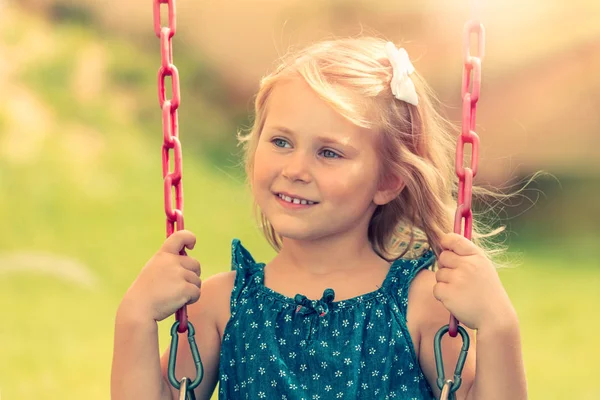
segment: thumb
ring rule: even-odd
[[[160,250],[164,252],[175,254],[179,254],[185,248],[189,249],[193,249],[196,243],[196,238],[194,234],[190,231],[186,230],[181,230],[175,232],[165,240]]]

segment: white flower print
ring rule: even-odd
[[[349,325],[349,321],[345,319],[345,320],[342,321],[342,326],[344,327],[348,327]]]
[[[347,381],[347,386],[350,387],[353,385],[353,381],[352,380],[348,380],[350,381]]]
[[[344,364],[346,365],[350,365],[352,362],[350,358],[345,358],[344,360]]]
[[[260,366],[259,370],[258,370],[261,375],[264,375],[266,371],[265,368],[261,367]]]
[[[332,333],[333,336],[336,337],[340,335],[340,333],[338,329],[334,329]]]
[[[289,385],[289,386],[291,390],[295,390],[297,389],[297,385],[296,385],[292,383],[292,384]]]
[[[300,329],[296,329],[293,331],[294,335],[300,335]]]
[[[258,393],[258,397],[261,398],[266,398],[266,394],[265,393],[261,391],[261,392]]]
[[[227,374],[223,374],[222,376],[221,374],[221,380],[226,381],[228,380],[228,376]]]
[[[328,347],[328,343],[325,341],[321,341],[321,346],[324,347]]]
[[[377,317],[381,317],[383,316],[383,312],[379,309],[377,310],[376,311],[376,315]]]
[[[279,339],[279,344],[282,346],[286,344],[286,340],[282,338]]]
[[[373,328],[374,326],[375,325],[371,322],[370,321],[367,325],[367,329],[369,330]]]
[[[316,350],[312,349],[310,351],[309,349],[309,354],[310,356],[314,356],[316,354]]]
[[[376,349],[374,348],[370,348],[369,350],[369,354],[372,355],[376,353]]]
[[[279,376],[282,377],[286,376],[286,372],[284,370],[280,370],[279,372]]]
[[[335,351],[331,354],[336,357],[342,354],[341,353],[340,351],[339,351]]]
[[[318,374],[313,374],[312,379],[314,380],[318,380],[320,377],[320,375]]]
[[[321,367],[323,368],[327,368],[327,364],[328,366],[327,362],[323,361],[322,363],[321,361]]]
[[[305,364],[301,364],[300,369],[302,372],[306,371],[307,369],[307,365]]]
[[[312,400],[319,400],[320,398],[321,397],[317,394],[315,394],[312,396]]]
[[[385,374],[381,377],[382,381],[386,381],[388,380],[388,376],[389,375]]]
[[[379,336],[379,342],[381,343],[385,343],[386,339],[385,336]]]
[[[271,381],[271,386],[274,387],[276,387],[277,386],[277,382],[274,380]]]
[[[330,385],[326,385],[325,387],[325,391],[329,392],[330,390],[331,392],[332,388]]]
[[[379,370],[374,370],[373,372],[372,370],[372,375],[373,377],[378,376],[379,376],[380,372]]]
[[[342,376],[342,372],[339,370],[338,369],[335,373],[335,377],[340,377]]]
[[[336,398],[342,398],[343,396],[343,392],[339,392],[336,396]]]
[[[361,351],[362,347],[359,343],[358,345],[355,346],[355,351]]]
[[[289,314],[284,317],[285,322],[290,322],[292,319],[291,314],[290,316]]]
[[[253,322],[250,324],[251,328],[255,329],[258,328],[258,324],[255,322]]]
[[[266,343],[262,342],[260,345],[261,350],[263,350],[267,348],[267,347]]]
[[[270,327],[272,324],[272,322],[268,320],[266,321],[265,322],[265,327]]]
[[[276,361],[277,357],[275,355],[271,355],[269,359],[269,360],[273,362]]]
[[[369,387],[367,383],[362,383],[361,388],[364,390],[368,389],[368,387]]]
[[[296,357],[296,353],[294,352],[290,352],[289,355],[290,358],[294,359]]]

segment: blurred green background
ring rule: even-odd
[[[462,25],[472,16],[480,18],[487,30],[482,93],[478,113],[478,129],[482,142],[479,184],[508,187],[543,169],[551,174],[530,184],[521,197],[496,209],[509,232],[505,238],[515,267],[499,272],[520,316],[531,399],[599,399],[595,369],[600,363],[599,327],[600,267],[596,251],[600,237],[598,201],[600,191],[600,4],[596,1],[463,1],[253,0],[217,2],[178,0],[178,30],[174,40],[175,61],[181,76],[182,102],[179,114],[183,146],[186,227],[198,235],[198,244],[192,254],[203,263],[203,278],[230,268],[230,239],[239,237],[258,259],[266,261],[273,254],[254,223],[235,138],[236,130],[248,128],[253,95],[260,77],[272,67],[275,59],[289,48],[328,36],[378,32],[399,43],[404,42],[414,63],[437,92],[451,120],[460,121],[460,100]],[[0,0],[0,202],[4,228],[0,234],[0,399],[108,399],[114,315],[120,299],[141,268],[165,239],[160,154],[162,136],[155,77],[160,62],[158,41],[152,30],[152,1],[84,0]],[[161,322],[161,350],[168,346],[170,321]]]

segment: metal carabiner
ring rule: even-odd
[[[192,356],[196,369],[196,377],[187,387],[187,392],[191,392],[193,395],[193,390],[199,385],[203,377],[203,368],[198,349],[194,338],[195,330],[192,324],[188,320],[188,340]],[[175,389],[181,389],[181,382],[177,381],[175,374],[175,370],[178,344],[178,329],[180,322],[176,320],[171,329],[171,335],[172,339],[170,349],[168,368],[168,380]]]
[[[438,376],[437,381],[438,388],[442,391],[442,397],[439,398],[444,400],[448,399],[452,400],[455,398],[454,394],[459,388],[462,382],[461,374],[466,360],[470,343],[470,339],[468,333],[462,326],[458,325],[458,333],[460,333],[463,343],[457,362],[453,380],[446,380],[445,376],[441,344],[441,340],[444,334],[448,333],[449,329],[449,325],[444,325],[436,334],[434,340],[434,349],[437,373]]]

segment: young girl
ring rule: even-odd
[[[205,371],[202,383],[195,390],[196,399],[209,399],[219,381],[219,399],[429,399],[439,395],[432,338],[453,312],[473,338],[457,399],[525,399],[527,395],[517,315],[485,250],[475,245],[486,231],[476,230],[473,242],[451,232],[456,201],[452,197],[454,183],[454,134],[434,110],[425,82],[415,72],[405,51],[377,38],[355,38],[320,42],[286,58],[274,72],[263,79],[256,99],[254,127],[241,141],[245,144],[247,174],[267,240],[278,252],[268,264],[258,263],[237,239],[232,244],[232,271],[215,275],[203,282],[200,296],[200,263],[190,256],[179,256],[181,248],[193,249],[196,237],[189,231],[175,232],[149,261],[125,295],[117,312],[112,380],[112,399],[176,399],[179,393],[166,382],[167,351],[159,362],[157,324],[187,303],[189,318],[196,328],[196,339]],[[462,341],[445,335],[443,348],[446,376],[451,378]],[[178,378],[196,376],[188,345],[179,345],[176,370]]]

